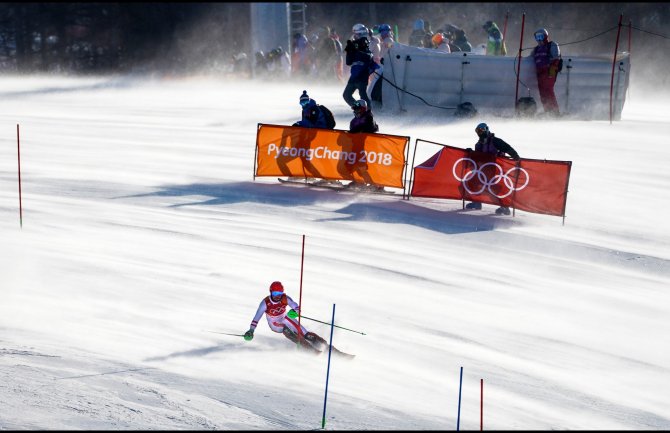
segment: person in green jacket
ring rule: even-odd
[[[487,32],[488,38],[486,49],[486,55],[491,55],[502,56],[506,55],[507,51],[503,36],[495,22],[488,21],[481,27]]]

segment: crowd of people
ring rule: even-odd
[[[354,42],[362,37],[366,39],[374,63],[383,69],[382,60],[397,39],[390,24],[379,24],[369,27],[357,23],[352,30],[352,38],[342,38],[334,27],[320,26],[310,35],[298,32],[291,36],[290,51],[279,45],[266,52],[259,50],[252,57],[244,53],[234,53],[230,60],[230,69],[232,73],[264,78],[283,79],[291,77],[319,79],[323,82],[350,83],[348,75],[352,66],[359,66],[347,63],[349,41]],[[428,20],[416,19],[408,38],[407,45],[438,50],[444,52],[474,52],[473,47],[463,29],[448,22],[434,32]],[[484,31],[480,37],[486,38],[486,43],[481,45],[487,55],[507,55],[507,50],[503,35],[496,23],[488,20],[482,27]]]
[[[350,37],[342,44],[336,31],[326,26],[309,38],[297,32],[294,36],[294,48],[291,55],[278,46],[266,55],[258,52],[256,57],[257,67],[261,67],[276,76],[286,77],[297,75],[309,80],[322,83],[324,79],[343,81],[344,64],[350,72],[342,94],[343,99],[353,112],[348,131],[352,133],[375,133],[380,130],[373,116],[374,103],[382,100],[375,97],[383,74],[383,60],[387,52],[394,44],[394,35],[389,24],[381,24],[369,28],[360,22],[352,26]],[[549,115],[558,115],[558,106],[553,88],[561,65],[560,50],[557,44],[549,39],[547,30],[543,28],[534,32],[537,45],[531,54],[535,62],[540,96],[545,112]],[[447,24],[434,33],[426,21],[418,19],[409,38],[410,46],[427,47],[446,52],[467,51],[473,50],[463,30],[452,24]],[[293,124],[294,127],[334,129],[336,124],[332,111],[309,96],[305,89],[298,100],[302,109],[301,119]],[[501,155],[509,155],[514,159],[520,158],[513,148],[490,132],[487,125],[483,123],[475,128],[479,139],[474,150]],[[495,56],[505,56],[507,51],[502,33],[495,22],[488,21],[481,25],[488,38],[485,54]],[[351,182],[344,187],[350,188],[383,191],[384,187],[374,183],[367,171],[367,166],[351,167],[365,182],[358,182],[351,175]],[[320,179],[319,182],[342,185],[339,180]],[[509,215],[509,210],[502,206],[495,212],[502,215]],[[466,209],[481,209],[481,203],[472,202]]]

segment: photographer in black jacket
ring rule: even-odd
[[[356,102],[352,94],[358,89],[360,99],[365,101],[370,107],[370,100],[367,93],[368,82],[370,74],[380,67],[373,61],[373,57],[369,47],[368,34],[368,29],[362,24],[357,24],[353,26],[353,40],[347,40],[345,49],[346,55],[345,62],[350,67],[350,76],[343,93],[343,97],[349,106],[353,108]]]

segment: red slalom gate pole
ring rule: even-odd
[[[523,38],[525,22],[525,13],[523,13],[522,16],[521,33],[519,46],[517,66],[517,75],[514,106],[516,110],[518,98],[518,92],[520,77],[520,70]]]
[[[332,349],[333,335],[334,325],[331,324],[331,329],[329,346],[328,353],[328,360],[327,369],[326,382],[324,399],[324,403],[321,428],[323,429],[325,428],[326,414],[326,406],[328,390],[329,376],[331,360],[332,353]],[[332,323],[334,323],[335,312],[335,308],[336,304],[333,304],[332,317]]]
[[[505,38],[507,26],[509,11],[507,11],[505,15],[505,18],[503,32],[503,40],[504,42]]]
[[[19,124],[17,124],[17,149],[18,171],[18,182],[19,194],[20,216],[20,226],[22,229],[22,200],[21,179],[21,175],[20,152],[20,133]]]
[[[480,431],[483,431],[483,379],[480,379]]]

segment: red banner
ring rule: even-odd
[[[406,166],[406,153],[409,141],[408,137],[374,133],[350,133],[346,131],[260,124],[257,133],[256,176],[294,176],[357,181],[392,187],[404,188],[403,173]]]
[[[414,168],[410,196],[466,200],[510,207],[534,213],[564,216],[567,197],[567,191],[571,165],[571,161],[555,161],[524,159],[517,161],[480,152],[468,152],[462,149],[443,145],[444,147],[429,159]]]

